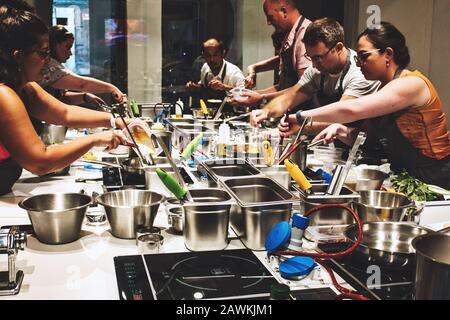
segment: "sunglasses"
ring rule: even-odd
[[[373,50],[364,52],[358,52],[356,57],[355,55],[355,60],[356,62],[361,64],[367,61],[367,60],[371,55],[373,53],[381,51],[381,49],[377,49]]]

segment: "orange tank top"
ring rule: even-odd
[[[413,146],[420,150],[422,154],[428,157],[439,160],[446,158],[450,153],[450,135],[447,126],[446,117],[442,107],[442,102],[434,86],[428,78],[418,71],[406,72],[402,74],[401,78],[412,76],[419,77],[425,81],[430,91],[431,98],[426,105],[408,108],[396,114],[396,123],[402,134],[411,142]]]

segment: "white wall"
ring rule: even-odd
[[[162,45],[161,30],[162,0],[127,0],[128,20],[129,20],[128,33],[130,35],[137,32],[132,30],[136,27],[136,23],[143,22],[139,25],[144,29],[140,30],[146,39],[139,37],[134,38],[130,37],[128,43],[128,94],[130,98],[140,102],[150,102],[161,101],[161,90],[162,76],[161,72],[162,66]]]
[[[430,57],[430,71],[429,75],[437,89],[443,102],[447,117],[447,122],[450,129],[450,61],[449,63],[450,55],[450,0],[434,0],[433,28],[432,29]]]
[[[368,16],[366,12],[369,5],[378,5],[381,9],[381,19],[392,23],[397,26],[402,33],[406,36],[412,59],[410,69],[417,69],[430,78],[437,88],[443,102],[444,110],[447,115],[447,121],[450,127],[450,65],[449,61],[450,53],[450,0],[359,0],[359,32],[365,29]]]
[[[244,74],[246,74],[247,66],[267,58],[273,57],[274,53],[274,49],[272,45],[271,35],[275,29],[271,26],[268,27],[262,4],[264,2],[260,0],[241,0],[242,14],[243,18],[241,32],[242,32],[243,68]],[[273,70],[262,74],[258,74],[257,83],[258,90],[269,87],[273,85]]]

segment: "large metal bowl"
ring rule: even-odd
[[[66,134],[68,129],[67,127],[56,125],[45,123],[43,123],[43,130],[42,128],[41,138],[44,144],[49,145],[60,144],[64,143]]]
[[[165,200],[164,196],[154,192],[137,190],[127,190],[105,193],[97,198],[98,203],[104,206],[113,236],[123,239],[135,239],[137,228],[143,226],[148,227],[152,227],[160,205]]]
[[[411,224],[394,222],[371,222],[363,225],[363,239],[360,245],[358,246],[353,255],[365,263],[376,265],[381,267],[396,268],[414,268],[416,255],[415,250],[412,244],[414,239],[419,236],[425,235],[434,232],[428,229]],[[356,242],[358,235],[358,230],[357,225],[352,225],[347,228],[346,233],[347,238],[352,242]]]
[[[365,191],[360,193],[360,198],[354,202],[355,209],[363,222],[388,221],[392,221],[397,222],[406,214],[407,210],[414,207],[414,202],[410,200],[405,196],[401,194],[378,191]]]
[[[69,243],[79,239],[83,220],[88,207],[93,202],[90,196],[79,194],[47,194],[28,198],[20,202],[18,206],[27,211],[33,226],[35,234],[39,241],[52,245]]]

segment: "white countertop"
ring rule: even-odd
[[[107,223],[102,226],[89,226],[85,222],[81,238],[77,241],[66,245],[52,246],[43,244],[33,237],[29,237],[25,251],[20,251],[17,257],[17,267],[25,273],[23,284],[19,295],[7,297],[0,297],[0,299],[15,299],[19,300],[36,299],[54,300],[52,299],[75,300],[79,299],[88,300],[117,300],[119,297],[113,260],[117,256],[138,255],[138,249],[134,240],[121,240],[112,236]],[[91,183],[75,183],[75,178],[80,176],[94,178],[99,175],[101,171],[86,173],[85,169],[71,168],[71,176],[43,180],[25,172],[20,181],[14,188],[14,193],[0,198],[0,226],[30,224],[27,213],[18,207],[17,203],[25,196],[56,192],[60,193],[79,192],[82,188],[89,192],[96,191],[102,193],[101,182]],[[182,236],[173,234],[169,229],[163,204],[156,218],[154,225],[163,228],[164,245],[161,253],[186,252]],[[446,215],[439,214],[436,220],[431,212],[426,220],[433,223],[450,220],[448,206],[445,207]],[[232,240],[227,249],[240,249],[245,248],[239,240]],[[7,271],[7,255],[0,255],[0,271]],[[329,276],[321,274],[320,284],[329,283]],[[255,253],[264,262],[265,253]],[[314,287],[314,282],[306,285]],[[279,281],[286,282],[278,277]],[[152,190],[158,192],[163,190]]]

